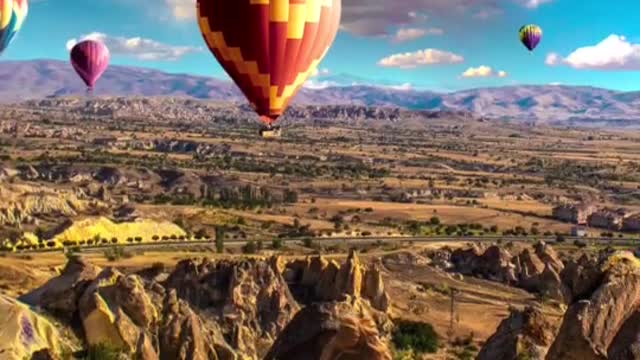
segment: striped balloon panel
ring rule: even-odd
[[[71,64],[75,70],[82,79],[89,89],[92,89],[97,81],[108,67],[110,58],[110,54],[108,49],[102,42],[91,40],[85,40],[75,45],[72,49],[70,55]]]
[[[221,65],[238,86],[263,120],[270,124],[284,112],[290,101],[310,75],[314,72],[335,39],[339,26],[341,11],[341,0],[197,0],[198,23],[206,43]]]
[[[537,47],[541,40],[542,36],[542,30],[539,26],[535,25],[526,25],[521,28],[519,33],[521,42],[531,51]]]
[[[25,20],[28,13],[28,0],[0,0],[0,54],[10,45],[15,36],[21,28]]]

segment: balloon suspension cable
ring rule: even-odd
[[[92,97],[93,95],[93,88],[91,87],[87,87],[86,91],[86,95],[89,97]]]

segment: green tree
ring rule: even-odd
[[[243,253],[248,254],[255,254],[257,251],[257,247],[256,243],[252,240],[251,240],[245,244],[242,249]]]
[[[224,245],[225,231],[223,227],[219,226],[215,228],[215,238],[216,252],[220,254],[224,252]]]
[[[433,353],[437,352],[439,345],[439,341],[438,336],[431,324],[407,321],[403,321],[398,323],[392,334],[392,340],[396,348],[400,350],[412,350],[419,354],[426,353]]]
[[[282,248],[283,246],[283,240],[277,238],[272,240],[272,247],[274,250],[278,250]]]

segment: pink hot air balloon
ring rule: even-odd
[[[70,55],[71,62],[75,70],[88,87],[88,92],[92,91],[96,82],[101,76],[107,68],[110,60],[110,54],[108,48],[101,42],[93,40],[85,40],[78,43],[72,48]]]

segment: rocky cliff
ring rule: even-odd
[[[142,271],[137,274],[126,274],[112,268],[99,268],[79,258],[72,258],[59,276],[20,298],[22,302],[35,306],[81,335],[84,344],[89,348],[107,344],[139,359],[261,359],[265,356],[280,359],[294,359],[301,350],[307,351],[304,359],[342,359],[346,358],[390,359],[383,333],[390,320],[384,314],[389,305],[380,274],[373,267],[366,270],[354,252],[343,264],[335,262],[334,287],[320,277],[306,279],[309,286],[317,286],[327,292],[305,298],[315,304],[306,308],[294,298],[283,275],[292,266],[279,258],[215,261],[208,259],[182,261],[169,273],[158,271]],[[317,319],[310,328],[308,318]]]
[[[596,260],[584,256],[576,260],[572,260],[567,263],[560,277],[569,291],[569,306],[559,324],[553,318],[543,315],[539,310],[527,309],[523,312],[514,311],[510,317],[502,323],[495,334],[488,340],[480,353],[479,359],[515,360],[524,358],[528,359],[551,360],[604,360],[608,359],[623,360],[640,358],[640,325],[640,262],[631,252],[605,252]]]

